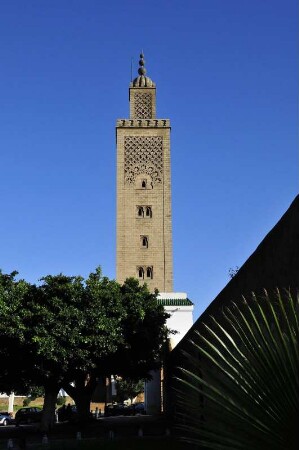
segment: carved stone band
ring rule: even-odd
[[[149,128],[147,127],[156,128],[154,127],[163,128],[170,128],[170,120],[168,119],[118,119],[116,125],[116,126],[120,128],[123,127],[136,127]]]

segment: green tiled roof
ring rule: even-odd
[[[159,305],[166,306],[191,306],[194,304],[188,299],[159,299],[158,297],[157,301]]]

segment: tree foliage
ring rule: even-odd
[[[28,369],[31,365],[31,353],[29,347],[25,353],[24,348],[26,343],[24,330],[25,328],[25,318],[27,313],[26,304],[26,299],[30,294],[32,286],[23,280],[16,280],[17,272],[15,271],[9,274],[5,274],[0,271],[0,335],[1,339],[0,354],[1,360],[5,362],[2,366],[0,373],[0,392],[22,391],[27,393],[30,382],[28,382]]]
[[[136,396],[144,392],[144,380],[140,380],[138,381],[127,378],[116,377],[116,384],[117,400],[121,402],[125,400],[130,399],[131,403]]]
[[[165,325],[168,315],[164,310],[163,306],[157,305],[156,294],[150,293],[145,285],[139,285],[137,280],[130,278],[120,287],[122,302],[125,312],[122,318],[121,326],[122,328],[122,338],[115,353],[103,358],[103,365],[108,371],[106,374],[120,375],[137,381],[142,378],[150,378],[149,372],[160,367],[161,352],[163,343],[166,339],[168,331]]]
[[[137,280],[129,279],[122,285],[103,276],[98,267],[86,280],[79,276],[72,277],[61,274],[55,276],[49,275],[42,278],[39,285],[32,285],[23,280],[16,280],[17,271],[10,274],[0,274],[0,334],[1,340],[0,357],[5,358],[7,363],[0,375],[0,391],[10,392],[12,390],[27,393],[32,387],[43,386],[45,393],[43,425],[45,429],[49,427],[50,417],[54,417],[54,410],[58,391],[62,386],[75,400],[80,414],[87,416],[89,411],[89,403],[98,377],[114,374],[126,374],[136,378],[148,376],[149,371],[157,366],[165,333],[165,324],[167,316],[162,308],[156,304],[156,295],[150,294],[146,286],[139,286]]]

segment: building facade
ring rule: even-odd
[[[155,84],[146,74],[144,55],[140,54],[138,76],[130,83],[129,94],[130,118],[117,120],[116,131],[117,155],[117,248],[116,277],[118,282],[123,283],[127,277],[137,278],[141,283],[145,282],[151,291],[157,289],[161,292],[171,292],[173,288],[172,247],[170,150],[170,119],[156,119],[156,89]]]

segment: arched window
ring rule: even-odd
[[[144,269],[141,267],[139,267],[138,270],[138,278],[140,279],[144,279]]]
[[[145,189],[147,184],[147,182],[144,178],[144,181],[143,179],[141,185],[143,189]]]
[[[138,217],[144,217],[144,208],[142,206],[138,206],[137,209],[137,213]]]
[[[152,217],[152,210],[150,206],[147,206],[146,209],[146,217]]]
[[[151,279],[153,278],[153,274],[152,267],[147,267],[146,272],[146,274],[147,278],[151,278]]]
[[[141,246],[144,248],[148,248],[148,237],[146,236],[141,236]]]

